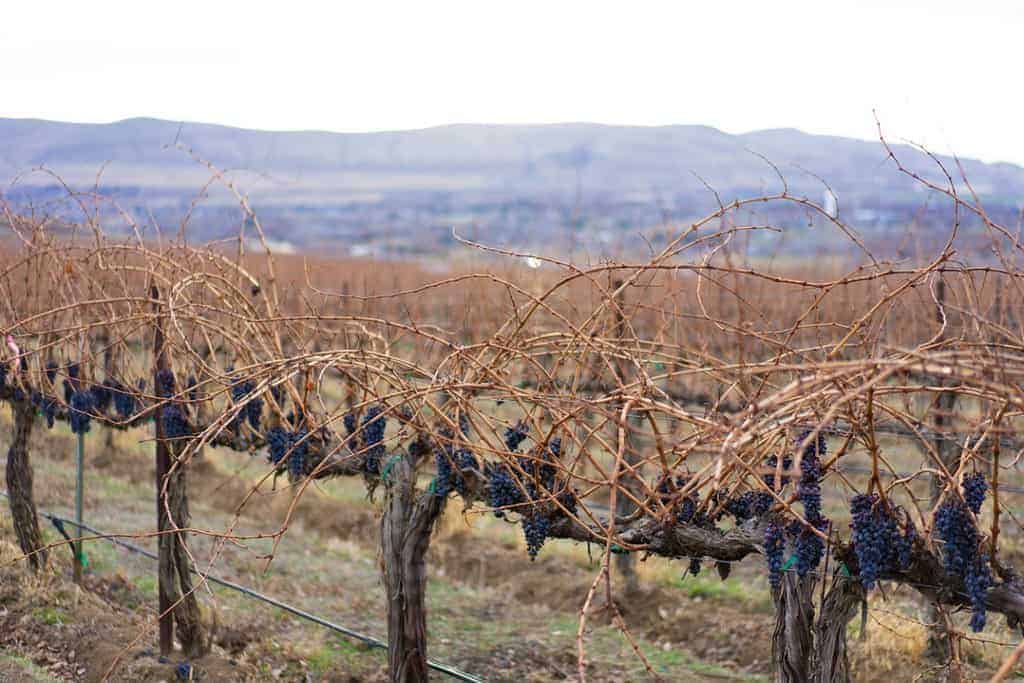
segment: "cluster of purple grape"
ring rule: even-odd
[[[539,498],[541,493],[554,490],[557,471],[556,463],[561,453],[561,441],[559,437],[552,438],[547,447],[539,457],[529,456],[522,456],[518,458],[519,467],[527,477],[527,491],[531,500]]]
[[[536,559],[536,557],[547,538],[551,527],[551,521],[548,516],[540,513],[536,513],[528,516],[524,516],[521,522],[527,544],[527,548],[531,561]]]
[[[72,395],[79,390],[79,377],[80,369],[78,364],[72,364],[67,367],[67,377],[63,382],[64,399],[66,404],[70,405]]]
[[[504,435],[504,441],[507,449],[511,452],[516,452],[523,441],[528,437],[529,429],[525,422],[519,421],[512,426],[506,429]]]
[[[822,515],[821,480],[822,476],[821,459],[826,453],[826,440],[820,432],[811,444],[805,445],[801,459],[801,476],[797,486],[797,494],[804,508],[805,518],[813,529],[796,522],[790,533],[795,539],[795,546],[797,557],[797,572],[800,577],[804,577],[818,566],[824,553],[824,542],[814,530],[825,532],[829,526],[829,520]],[[798,448],[812,435],[809,430],[799,435],[796,444]]]
[[[960,501],[950,498],[943,502],[937,511],[935,517],[935,528],[944,543],[944,562],[947,572],[960,576],[964,576],[977,555],[980,538],[977,528],[967,509]]]
[[[93,407],[92,398],[92,394],[88,391],[74,391],[70,397],[69,406],[69,420],[72,432],[76,434],[84,434],[90,432],[90,415]]]
[[[475,456],[470,450],[463,448],[455,449],[451,444],[435,447],[434,452],[436,465],[435,494],[443,497],[449,495],[453,489],[460,494],[465,494],[467,490],[467,478],[465,473],[469,471],[479,472],[479,464]]]
[[[158,371],[156,375],[156,384],[157,396],[163,398],[169,398],[175,394],[175,378],[173,373],[169,368],[165,368]]]
[[[987,554],[981,551],[981,540],[979,531],[967,507],[958,499],[950,496],[941,504],[935,515],[935,529],[944,543],[943,558],[945,571],[963,580],[972,609],[971,628],[976,632],[983,630],[986,622],[986,610],[987,592],[993,583]],[[967,485],[964,481],[965,497]],[[972,503],[976,501],[972,492]],[[979,511],[982,503],[978,502]],[[983,502],[984,492],[981,496]]]
[[[900,570],[905,570],[909,567],[913,540],[917,533],[908,519],[906,523],[906,529],[902,531],[894,508],[880,500],[877,494],[858,494],[851,499],[850,508],[852,520],[852,540],[859,571],[860,582],[869,591],[885,573]]]
[[[719,516],[719,520],[723,514],[729,514],[734,517],[736,523],[740,524],[750,519],[756,519],[768,512],[774,500],[773,496],[768,491],[747,491],[739,495],[728,498]]]
[[[763,480],[768,487],[775,490],[776,473],[775,471],[778,467],[779,460],[775,454],[765,460],[765,467],[771,471],[763,476]],[[782,461],[782,471],[788,471],[792,466],[792,459],[790,455],[785,455]],[[781,475],[779,478],[779,489],[786,486],[789,480],[787,476]]]
[[[112,396],[114,406],[119,416],[123,419],[127,419],[132,417],[136,414],[138,406],[138,402],[134,393],[127,387],[116,380],[109,380],[109,386]],[[140,385],[139,390],[143,391],[145,387],[145,380],[140,380]]]
[[[489,467],[488,488],[488,501],[496,517],[501,518],[505,516],[506,512],[503,508],[518,505],[524,502],[523,492],[517,484],[517,480],[508,464],[504,463],[498,463]]]
[[[290,443],[289,432],[281,427],[273,427],[266,433],[266,439],[268,446],[268,455],[272,463],[277,464],[286,456]]]
[[[826,443],[823,435],[819,433],[814,442],[805,447],[801,459],[801,477],[798,483],[798,496],[803,505],[807,520],[813,524],[823,519],[821,512],[821,459],[826,453]],[[804,432],[797,438],[797,447],[807,440],[812,432]]]
[[[274,427],[267,431],[266,437],[269,459],[276,465],[280,464],[286,457],[290,473],[296,477],[300,477],[304,474],[308,452],[308,432],[304,427],[292,432],[280,427]]]
[[[373,405],[367,411],[362,421],[362,436],[364,452],[364,471],[370,474],[380,474],[380,463],[384,456],[386,450],[383,444],[386,427],[386,418],[383,414],[383,409],[378,405]]]
[[[465,473],[470,471],[479,472],[480,467],[472,451],[465,449],[458,449],[453,455],[451,447],[442,451],[437,451],[437,496],[448,496],[452,491],[452,486],[460,495],[465,495],[468,482]]]
[[[484,471],[488,481],[487,489],[489,506],[493,509],[495,517],[503,518],[507,512],[503,508],[518,505],[525,502],[523,491],[519,485],[519,479],[507,463],[487,464]],[[509,452],[516,452],[523,441],[527,438],[529,430],[525,422],[519,421],[512,426],[505,429],[504,436],[504,443]]]
[[[466,495],[468,479],[465,473],[470,471],[479,472],[479,464],[474,454],[468,449],[463,448],[456,451],[455,456],[455,465],[457,470],[455,473],[454,482],[455,490],[462,495]]]
[[[343,423],[345,427],[347,435],[346,444],[350,450],[354,451],[358,450],[358,437],[355,433],[357,425],[357,414],[349,412],[345,414],[343,418]]]
[[[711,520],[702,512],[698,512],[698,498],[692,493],[679,499],[675,494],[686,486],[689,481],[688,477],[681,475],[674,477],[669,476],[663,477],[655,487],[661,502],[672,507],[677,524],[695,524],[699,526],[708,526]]]
[[[160,409],[161,423],[165,439],[178,439],[190,435],[190,429],[186,415],[181,406],[174,402],[168,402]],[[173,372],[168,368],[164,368],[158,371],[155,379],[157,395],[162,398],[170,398],[176,394],[176,380]]]
[[[453,462],[453,447],[449,444],[435,448],[434,453],[436,469],[435,488],[435,493],[437,496],[444,497],[448,496],[452,489],[452,482],[454,473]]]
[[[168,439],[179,439],[187,436],[191,433],[187,418],[181,406],[176,403],[171,403],[164,406],[161,411],[161,415],[164,437]]]
[[[353,436],[354,434],[357,423],[357,418],[356,414],[351,412],[345,414],[343,418],[343,423],[349,436]]]
[[[569,514],[576,514],[577,510],[577,499],[576,490],[569,488],[565,488],[555,497],[558,501],[565,509]]]
[[[962,487],[964,498],[968,506],[974,514],[979,514],[988,490],[988,484],[984,476],[980,473],[974,473],[964,477]]]
[[[232,428],[237,433],[246,419],[254,430],[259,428],[263,406],[263,399],[256,395],[248,401],[235,416],[232,422]],[[255,384],[251,379],[237,382],[231,386],[231,398],[234,403],[240,403],[255,390]]]
[[[697,511],[697,501],[695,497],[691,496],[687,496],[677,503],[676,508],[676,521],[680,524],[685,524],[693,522]]]
[[[112,386],[113,379],[105,379],[103,383],[94,385],[89,389],[92,396],[92,400],[95,411],[99,415],[105,414],[111,403],[113,397]]]
[[[37,390],[32,393],[32,403],[46,418],[48,428],[52,428],[55,422],[56,412],[58,404],[54,398],[46,396]]]
[[[297,478],[304,474],[308,452],[308,440],[306,440],[308,433],[307,428],[301,428],[291,434],[291,447],[292,451],[289,460],[289,469],[292,475]]]
[[[793,521],[787,530],[790,536],[795,539],[794,544],[796,556],[796,567],[798,575],[802,578],[812,571],[817,568],[824,554],[824,543],[820,536],[805,525],[797,521]],[[829,526],[825,519],[820,519],[813,524],[815,529],[825,532]]]

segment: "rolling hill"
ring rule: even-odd
[[[61,193],[51,175],[30,170],[45,166],[78,190],[98,186],[131,210],[169,217],[183,212],[201,194],[204,211],[192,216],[203,236],[216,235],[221,214],[236,204],[235,197],[216,187],[203,191],[211,171],[173,144],[177,141],[226,172],[279,231],[298,244],[321,244],[344,236],[374,243],[383,230],[398,235],[412,228],[429,232],[441,224],[474,224],[490,235],[526,230],[529,238],[557,235],[565,228],[598,234],[654,225],[668,212],[676,219],[698,216],[716,205],[710,187],[724,200],[782,189],[768,158],[784,173],[791,191],[819,200],[824,196],[823,178],[838,195],[841,215],[868,228],[896,224],[923,204],[922,188],[898,172],[878,142],[806,134],[789,128],[731,135],[707,126],[630,127],[577,123],[545,125],[498,125],[458,124],[418,130],[376,133],[274,132],[140,118],[105,124],[81,124],[0,118],[0,171],[8,199],[34,202]],[[964,171],[992,211],[1013,212],[1024,195],[1024,168],[963,159]],[[896,147],[904,164],[930,178],[942,180],[934,162],[909,147]],[[941,159],[952,169],[954,160]]]

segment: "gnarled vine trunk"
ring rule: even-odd
[[[161,615],[172,609],[173,621],[165,615],[160,620],[160,648],[162,654],[170,654],[175,623],[183,652],[189,657],[198,657],[208,653],[210,644],[201,620],[201,611],[192,586],[192,565],[187,549],[187,532],[170,530],[188,528],[190,521],[187,492],[185,465],[179,458],[186,445],[183,441],[168,442],[164,429],[162,404],[155,409],[157,512],[158,529],[161,533],[158,542],[158,582],[159,604]],[[154,285],[150,291],[157,313],[154,334],[154,385],[159,389],[158,373],[169,368],[164,345],[164,319],[160,313],[159,292]]]
[[[201,618],[201,611],[193,589],[191,560],[188,553],[186,532],[179,532],[161,535],[159,543],[159,563],[161,598],[169,605],[175,605],[173,615],[183,652],[190,657],[200,657],[209,651],[209,643]],[[167,522],[171,520],[176,528],[188,527],[190,523],[185,470],[181,464],[168,475],[167,502],[171,514],[170,520],[166,520],[166,510],[161,510],[165,529],[172,528]],[[170,449],[173,455],[175,449]]]
[[[415,683],[428,680],[426,615],[425,598],[427,577],[425,560],[434,524],[445,506],[445,497],[437,495],[431,490],[418,493],[416,489],[415,463],[409,455],[395,459],[385,473],[386,495],[381,531],[384,582],[387,591],[389,679],[396,683]]]
[[[857,609],[866,597],[860,581],[843,573],[843,568],[834,570],[830,587],[823,599],[815,628],[815,637],[814,660],[812,668],[814,673],[813,680],[819,683],[848,683],[852,680],[850,674],[846,634],[848,624],[857,613]]]
[[[816,583],[811,573],[801,579],[794,571],[783,572],[781,588],[773,595],[776,608],[776,623],[772,639],[773,668],[776,673],[776,680],[780,683],[806,683],[811,680],[811,660],[813,641],[813,625],[814,619],[813,590]]]
[[[37,571],[45,566],[47,561],[47,554],[39,525],[33,490],[33,473],[29,457],[29,441],[36,416],[34,407],[28,401],[12,402],[14,416],[13,437],[7,454],[6,475],[6,482],[14,528],[21,550],[26,555],[32,568]]]

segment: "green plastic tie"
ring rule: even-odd
[[[625,549],[620,546],[616,544],[611,544],[610,551],[614,554],[629,554],[630,552],[629,550]]]
[[[841,563],[842,572],[845,577],[852,577],[852,575],[847,566],[845,563]]]
[[[797,554],[793,553],[789,559],[782,568],[782,571],[788,571],[793,567],[797,560]]]
[[[79,562],[83,569],[88,568],[89,564],[86,554],[83,550],[79,554]]]
[[[387,479],[388,476],[395,463],[403,457],[399,454],[395,454],[386,462],[384,467],[381,472],[380,479]]]

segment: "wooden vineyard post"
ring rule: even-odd
[[[162,655],[170,655],[173,649],[174,633],[173,609],[175,589],[170,584],[174,581],[170,536],[167,532],[170,528],[164,489],[164,484],[170,471],[170,452],[163,433],[162,406],[158,406],[154,416],[156,439],[155,457],[156,461],[156,494],[158,545],[159,647]],[[155,387],[159,372],[167,366],[164,344],[163,319],[160,314],[159,291],[154,284],[150,291],[154,309],[157,315],[154,330],[154,372],[153,379]]]
[[[84,433],[79,432],[76,436],[76,485],[75,508],[76,534],[74,546],[74,554],[75,560],[73,564],[74,580],[78,584],[82,583],[85,558],[82,538],[84,483]]]
[[[938,394],[934,407],[933,423],[935,432],[933,442],[935,450],[947,471],[954,474],[959,466],[960,454],[946,431],[951,426],[953,412],[956,406],[957,396],[954,391],[943,391]],[[941,610],[936,605],[931,605],[929,611],[930,623],[935,624],[929,633],[925,654],[934,661],[944,663],[949,661],[952,652],[950,639]],[[944,306],[946,293],[945,282],[940,273],[936,288],[936,321],[940,326],[949,324]],[[931,478],[929,506],[934,510],[942,497],[946,481],[938,474],[933,474]],[[933,378],[941,386],[946,384],[942,377]],[[942,334],[938,341],[945,341],[947,334]]]
[[[620,476],[619,480],[625,488],[633,490],[640,471],[632,470],[640,460],[640,451],[631,423],[634,417],[628,413],[625,417],[625,424],[619,425],[618,430],[625,430],[625,450],[623,460],[625,474]],[[629,553],[620,553],[615,556],[616,567],[624,579],[626,592],[634,593],[639,587],[635,556]],[[623,289],[616,297],[613,312],[614,326],[613,338],[617,339],[620,348],[624,342],[626,334],[625,309],[625,293]],[[632,513],[635,507],[627,495],[618,495],[616,501],[616,514],[625,517]],[[628,360],[618,356],[615,362],[621,384],[627,383],[632,374]],[[613,290],[620,290],[624,284],[621,280],[613,280]],[[626,400],[616,409],[619,414]]]

